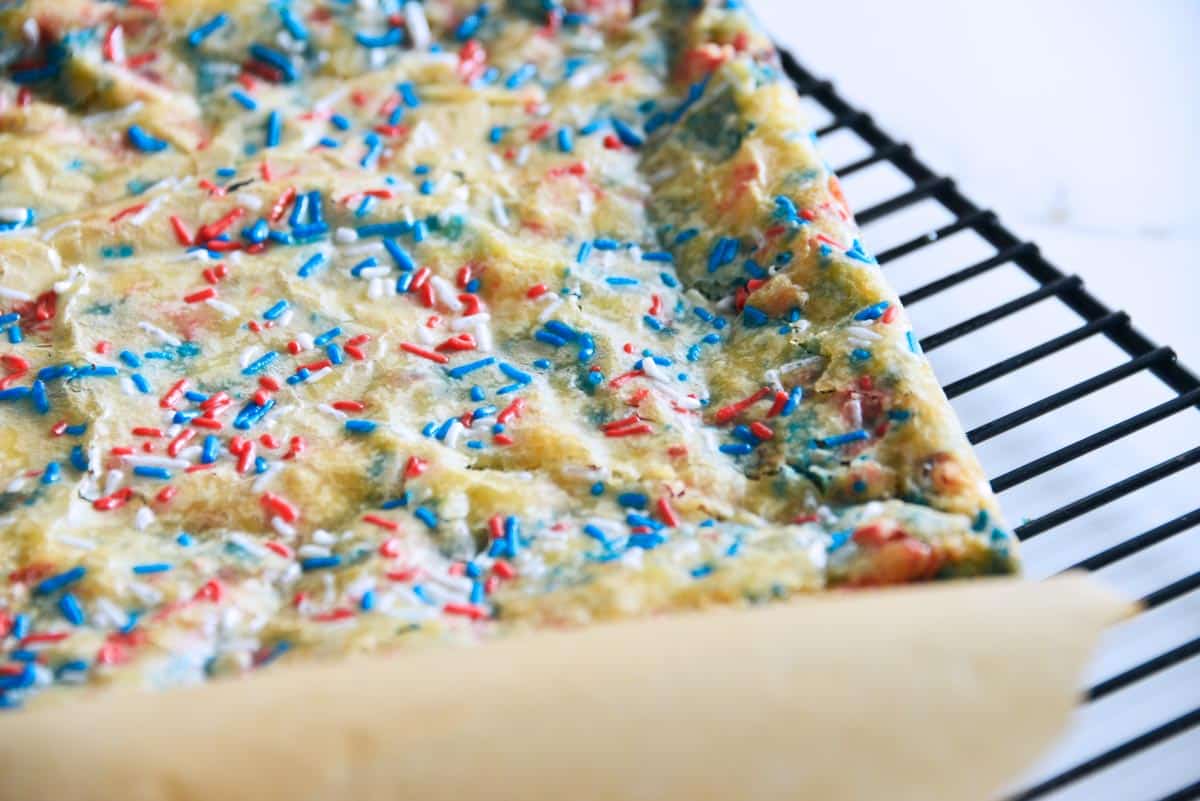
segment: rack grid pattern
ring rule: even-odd
[[[1045,259],[1035,244],[1020,239],[1000,222],[996,214],[969,201],[951,178],[938,174],[916,157],[911,146],[894,140],[866,113],[846,102],[830,81],[817,78],[781,48],[782,66],[801,97],[827,111],[830,120],[816,131],[822,146],[834,135],[854,133],[867,150],[835,170],[843,179],[888,164],[906,179],[899,190],[856,214],[870,242],[872,226],[900,217],[916,204],[933,201],[948,213],[951,221],[932,230],[920,229],[877,255],[882,268],[969,231],[988,244],[992,254],[965,266],[951,268],[900,294],[919,328],[923,301],[954,291],[999,269],[1016,267],[1033,281],[1033,288],[920,338],[927,354],[970,338],[998,337],[997,328],[1040,303],[1061,303],[1081,323],[945,384],[945,391],[958,408],[960,398],[1097,338],[1103,338],[1121,351],[1118,364],[1041,396],[1008,413],[992,418],[997,403],[991,402],[988,421],[970,428],[968,437],[976,446],[1054,414],[1070,414],[1069,406],[1138,375],[1150,375],[1168,389],[1167,399],[1139,410],[1118,409],[1119,420],[1032,458],[1027,451],[1015,466],[990,478],[994,490],[1002,494],[1040,480],[1050,481],[1055,471],[1168,419],[1200,410],[1200,379],[1178,362],[1172,349],[1158,346],[1134,328],[1127,313],[1112,310],[1088,292],[1079,276],[1065,274]],[[1190,750],[1200,743],[1200,700],[1184,697],[1164,716],[1127,735],[1103,741],[1108,716],[1086,714],[1098,702],[1130,695],[1129,705],[1138,703],[1137,687],[1183,667],[1196,676],[1200,658],[1199,620],[1178,642],[1135,644],[1133,658],[1126,657],[1085,691],[1085,717],[1077,726],[1096,728],[1100,747],[1061,759],[1011,791],[1011,801],[1051,798],[1127,798],[1114,771],[1125,770],[1124,785],[1140,784],[1147,771],[1155,772],[1168,760],[1174,760],[1173,784],[1167,795],[1152,789],[1146,801],[1177,801],[1200,796],[1200,750]],[[1034,573],[1032,541],[1200,464],[1200,437],[1171,439],[1172,455],[1081,495],[1068,495],[1068,500],[1019,524],[1014,533],[1026,544],[1026,559]],[[1042,573],[1070,567],[1099,572],[1177,538],[1195,536],[1200,525],[1200,508],[1192,508],[1146,528],[1098,538],[1094,548],[1081,538],[1079,526],[1070,531],[1077,556]],[[1137,591],[1147,611],[1196,600],[1200,583],[1200,542],[1181,576]],[[1184,503],[1194,505],[1200,493],[1194,490]],[[1001,495],[1010,516],[1017,510]]]

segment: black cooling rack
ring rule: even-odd
[[[1124,353],[1117,365],[968,430],[971,442],[979,444],[1042,418],[1134,375],[1149,374],[1169,388],[1169,399],[1141,410],[1119,411],[1119,421],[1044,454],[1024,458],[1019,465],[990,479],[997,493],[1049,477],[1052,472],[1168,418],[1200,409],[1200,379],[1178,362],[1172,349],[1158,346],[1134,328],[1127,313],[1112,310],[1090,293],[1079,277],[1063,273],[1043,257],[1036,245],[1021,239],[1002,224],[996,214],[969,201],[950,178],[936,172],[916,157],[911,146],[892,139],[869,115],[843,100],[831,82],[817,78],[781,49],[782,66],[800,95],[822,106],[832,118],[816,132],[821,139],[843,131],[855,133],[870,150],[835,171],[844,178],[886,162],[908,179],[908,188],[856,213],[859,223],[867,228],[924,201],[936,201],[953,219],[937,229],[912,231],[913,237],[877,254],[882,267],[964,232],[972,231],[995,251],[982,260],[949,271],[901,295],[915,321],[921,318],[920,302],[972,281],[1002,266],[1016,265],[1037,287],[920,339],[927,353],[968,337],[998,336],[996,326],[1038,303],[1057,302],[1076,314],[1082,324],[946,384],[946,394],[953,400],[1026,368],[1034,368],[1052,356],[1093,338],[1105,338]],[[1011,801],[1025,801],[1066,794],[1075,784],[1082,794],[1071,797],[1120,798],[1103,780],[1115,767],[1138,771],[1155,770],[1155,748],[1200,730],[1200,707],[1187,700],[1169,717],[1071,763],[1058,765],[1015,790]],[[1031,540],[1200,463],[1200,440],[1178,443],[1175,455],[1069,501],[1020,524],[1014,531],[1021,541]],[[1180,644],[1137,653],[1137,657],[1086,690],[1087,705],[1128,691],[1200,654],[1200,635]],[[1200,526],[1200,507],[1158,523],[1148,530],[1121,532],[1120,540],[1105,539],[1072,566],[1093,571],[1109,567]],[[1200,569],[1142,595],[1147,611],[1173,603],[1200,587]],[[1169,801],[1200,797],[1199,752],[1183,768],[1185,785],[1159,799]],[[1092,725],[1105,725],[1102,715]],[[1193,491],[1191,505],[1200,495]]]

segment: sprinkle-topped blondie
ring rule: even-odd
[[[722,603],[756,602],[800,592],[1015,570],[1013,548],[985,479],[892,291],[863,243],[767,38],[738,1],[256,0],[25,0],[0,10],[0,694],[0,705],[16,706],[49,686],[132,681],[159,688],[257,669],[275,660],[492,636],[516,627],[566,625]]]

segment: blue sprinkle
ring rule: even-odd
[[[317,336],[314,340],[314,345],[318,347],[323,347],[331,342],[343,333],[341,327],[334,327]]]
[[[61,479],[61,467],[57,462],[51,461],[47,465],[43,472],[41,479],[42,484],[47,485],[55,483]]]
[[[446,371],[451,378],[458,379],[474,371],[494,364],[497,360],[493,357],[486,357],[479,360],[452,368]]]
[[[314,570],[333,568],[340,566],[342,562],[342,558],[336,554],[327,556],[309,557],[301,560],[300,564],[303,571],[307,572]]]
[[[697,228],[690,228],[680,232],[675,238],[674,244],[679,245],[683,244],[699,236],[700,232]]]
[[[169,563],[150,563],[135,565],[132,569],[133,573],[140,575],[156,574],[169,571],[173,568]]]
[[[595,539],[607,547],[609,543],[608,539],[604,532],[596,526],[592,524],[587,524],[582,529],[585,534],[594,539]]]
[[[367,420],[355,419],[345,420],[345,428],[347,432],[358,434],[367,434],[375,431],[377,427],[377,423]]]
[[[86,619],[84,612],[78,600],[74,595],[67,593],[62,596],[58,603],[59,609],[65,619],[73,625],[78,626],[83,624]]]
[[[280,143],[282,131],[282,118],[280,114],[276,109],[269,113],[267,124],[266,147],[271,148],[276,147]]]
[[[835,447],[845,444],[868,439],[870,435],[865,430],[859,429],[854,431],[817,440],[819,445],[826,448]]]
[[[803,389],[799,386],[795,386],[789,393],[787,400],[781,410],[781,415],[790,415],[798,405],[802,399],[803,395]]]
[[[861,321],[875,320],[882,316],[891,304],[887,301],[882,301],[873,305],[864,308],[854,315],[854,320]]]
[[[438,519],[436,514],[428,508],[423,506],[419,506],[414,510],[413,514],[427,526],[432,529],[436,528],[438,524]]]
[[[645,509],[649,503],[648,498],[644,493],[630,492],[626,492],[618,495],[617,500],[620,506],[641,509]]]
[[[862,348],[854,348],[850,354],[850,360],[853,362],[861,362],[870,359],[872,355],[870,351]]]
[[[640,284],[640,280],[634,277],[618,276],[610,276],[605,279],[608,284],[615,286],[630,286]]]
[[[47,394],[46,384],[41,380],[35,380],[32,386],[31,393],[32,400],[36,411],[40,414],[45,414],[49,412],[50,408],[50,403]]]
[[[719,450],[724,453],[731,455],[738,456],[746,455],[752,452],[753,446],[747,443],[739,442],[737,443],[727,443],[719,445]]]
[[[557,143],[560,151],[564,153],[571,153],[573,150],[573,139],[570,129],[563,127],[558,130],[557,137]]]
[[[360,600],[360,609],[364,611],[371,611],[375,605],[375,594],[374,590],[369,590],[364,592]]]
[[[14,638],[19,640],[24,638],[29,632],[31,628],[31,619],[28,614],[21,613],[15,616],[12,623],[11,633]]]
[[[594,241],[594,245],[595,249],[603,251],[612,251],[617,250],[620,246],[619,242],[610,238],[596,238]]]
[[[165,468],[160,466],[138,465],[133,468],[133,473],[138,476],[163,480],[171,480],[171,473]]]
[[[504,85],[506,89],[513,90],[519,89],[522,86],[536,74],[536,68],[533,64],[526,63],[513,72],[506,80]]]
[[[364,259],[351,268],[350,273],[355,278],[361,277],[362,271],[378,266],[378,262],[376,258],[371,256]]]
[[[318,252],[305,261],[298,271],[299,277],[304,278],[308,277],[325,262],[325,254]]]
[[[20,318],[20,314],[11,311],[10,313],[0,314],[0,326],[8,325],[12,323],[17,322]]]
[[[600,496],[604,494],[605,490],[605,484],[601,481],[597,481],[590,487],[590,491],[591,495],[596,496]]]
[[[709,575],[714,572],[714,566],[710,564],[705,564],[691,570],[690,573],[694,578],[699,579]]]
[[[330,118],[331,123],[339,130],[344,131],[348,130],[351,126],[351,121],[341,114],[333,114]]]
[[[476,385],[471,387],[470,394],[471,401],[480,402],[486,398],[486,393],[480,386]]]
[[[523,371],[510,364],[501,362],[498,367],[504,374],[513,380],[523,384],[527,384],[532,382],[533,378],[530,374]]]
[[[566,341],[573,341],[577,339],[579,334],[576,330],[564,322],[557,320],[551,320],[545,323],[544,328],[551,333],[561,338]]]
[[[190,547],[194,542],[193,538],[186,532],[181,532],[176,538],[176,542],[183,547]]]
[[[78,566],[69,570],[43,580],[36,585],[33,592],[37,597],[51,594],[82,579],[86,573],[86,568]]]
[[[594,356],[596,351],[596,347],[594,339],[591,334],[584,333],[580,335],[579,342],[579,349],[578,358],[581,363],[585,363],[591,360]]]
[[[327,346],[325,350],[327,356],[333,365],[341,365],[344,361],[344,355],[342,349],[335,343]]]
[[[216,461],[218,457],[220,445],[220,440],[214,435],[210,434],[205,436],[202,446],[201,462],[205,464],[210,464]]]
[[[769,319],[766,313],[754,306],[747,304],[743,309],[743,319],[747,327],[758,328],[768,323]]]
[[[580,244],[576,259],[577,263],[582,264],[585,262],[593,247],[592,243],[590,241],[586,241]]]
[[[660,534],[635,534],[628,537],[627,544],[628,548],[638,548],[646,550],[650,550],[663,544],[667,541],[666,537]]]
[[[673,262],[673,255],[668,251],[647,251],[643,253],[642,258],[645,261],[667,263]]]
[[[188,35],[187,42],[190,47],[195,48],[199,46],[205,39],[225,25],[229,19],[226,14],[222,13],[217,15],[207,22],[192,30]]]
[[[7,330],[10,344],[20,344],[24,339],[22,331],[19,325],[10,325]]]
[[[501,142],[507,130],[507,128],[503,126],[493,126],[490,130],[488,136],[489,141],[493,144],[497,144]]]
[[[290,9],[286,7],[279,8],[279,15],[282,23],[292,37],[298,41],[302,42],[308,40],[308,33],[301,22],[294,16]]]
[[[921,348],[913,331],[910,330],[906,332],[906,338],[910,351],[915,354],[921,354]]]
[[[254,43],[249,47],[249,52],[252,57],[277,69],[282,73],[286,81],[295,81],[297,73],[289,57],[282,53],[259,43]]]
[[[644,138],[623,121],[615,117],[611,119],[611,123],[618,138],[622,143],[631,148],[640,148],[644,143]]]
[[[364,47],[373,49],[402,44],[404,40],[404,32],[402,28],[390,28],[386,33],[376,36],[372,36],[362,32],[355,33],[354,38],[357,43]]]
[[[853,530],[844,530],[830,534],[830,541],[826,547],[827,553],[832,553],[843,547],[852,538]]]
[[[257,109],[258,105],[257,101],[239,89],[236,89],[231,92],[230,97],[246,109],[252,111]]]
[[[86,472],[88,469],[88,460],[81,446],[76,445],[71,448],[69,459],[73,467],[80,472]]]
[[[138,125],[131,125],[127,132],[127,136],[131,144],[140,151],[149,153],[156,152],[160,152],[166,149],[169,144],[164,140],[155,138]]]
[[[656,331],[663,331],[663,324],[658,320],[650,315],[644,315],[643,320],[647,326]]]
[[[263,313],[263,317],[268,320],[274,320],[281,316],[289,307],[288,301],[284,299],[281,299],[274,304]]]
[[[275,351],[269,351],[257,359],[242,370],[242,374],[248,376],[254,375],[260,373],[264,370],[277,359],[279,354]]]
[[[407,81],[399,83],[396,87],[400,94],[405,105],[411,108],[415,108],[421,105],[421,102],[412,83]]]
[[[383,241],[384,247],[395,262],[398,268],[406,272],[415,270],[415,263],[406,250],[398,243],[393,239],[384,237]]]

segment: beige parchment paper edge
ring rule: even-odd
[[[317,664],[281,665],[251,677],[169,692],[106,691],[73,703],[0,716],[0,799],[19,801],[97,799],[193,801],[326,799],[455,801],[486,799],[820,800],[871,799],[930,801],[990,798],[1032,761],[1064,726],[1076,701],[1081,673],[1104,627],[1132,613],[1133,606],[1092,580],[1076,574],[1045,582],[999,579],[839,594],[749,609],[683,614],[584,629],[513,636],[475,648],[451,647]]]

